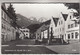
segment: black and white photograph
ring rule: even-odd
[[[1,54],[79,54],[80,52],[80,39],[79,34],[80,16],[79,17],[80,11],[79,6],[80,4],[78,3],[55,3],[57,2],[53,3],[26,3],[28,2],[22,3],[16,3],[8,2],[4,2],[2,3],[1,4]]]

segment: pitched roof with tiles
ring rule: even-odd
[[[55,24],[56,27],[59,19],[59,18],[52,17]]]

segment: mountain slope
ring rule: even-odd
[[[33,20],[27,19],[29,18],[22,16],[24,15],[18,14],[17,15],[18,20],[17,18],[17,24],[22,27],[27,27],[32,24],[39,24],[40,22]]]

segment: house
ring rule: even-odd
[[[78,13],[72,11],[68,14],[63,14],[61,11],[59,18],[51,17],[54,19],[50,21],[52,22],[51,26],[53,29],[53,34],[54,38],[61,38],[66,42],[70,41],[68,42],[72,43],[73,42],[79,41],[79,26],[74,19],[78,18],[76,17],[78,16],[74,15]]]
[[[50,33],[49,35],[49,29],[51,21],[52,20],[47,20],[49,21],[46,21],[42,23],[41,24],[40,26],[35,33],[36,33],[36,40],[40,41],[41,42],[46,41],[46,43],[49,38]]]
[[[65,36],[66,36],[65,40],[69,40],[70,44],[71,43],[78,41],[79,41],[79,23],[78,25],[74,19],[78,18],[76,17],[79,17],[74,15],[78,13],[75,13],[77,12],[71,11],[68,15],[65,25],[66,26],[65,29]]]
[[[56,27],[55,27],[55,29],[54,29],[54,36],[55,36],[55,38],[61,38],[65,40],[65,21],[66,21],[68,14],[63,14],[62,12],[60,13],[59,18],[53,18]],[[58,20],[56,21],[56,20]],[[57,22],[57,23],[56,23]]]
[[[4,42],[14,40],[16,39],[16,30],[11,24],[12,21],[11,16],[7,11],[6,8],[5,3],[2,3],[1,8],[1,19],[2,17],[1,22],[1,38],[2,42]],[[13,17],[13,16],[12,15],[12,17]]]
[[[30,38],[29,30],[30,31],[28,28],[20,28],[20,31],[24,33],[25,37],[23,38]]]
[[[53,17],[51,19],[50,30],[50,32],[52,27],[53,33],[54,38],[58,38],[57,34],[58,36],[57,29],[57,25],[59,18]]]
[[[40,24],[32,24],[27,27],[30,31],[29,30],[30,37],[31,39],[35,39],[36,37],[36,33],[37,29],[42,25]]]

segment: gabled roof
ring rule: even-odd
[[[46,20],[48,21],[43,22],[43,24],[48,25],[50,24],[51,20]]]
[[[42,24],[32,24],[30,25],[26,28],[30,29],[30,32],[34,32],[39,28],[40,28]]]
[[[59,19],[59,18],[52,17],[55,24],[56,27]]]
[[[43,23],[44,27],[42,28],[42,32],[43,31],[49,28],[51,21],[52,20],[48,20]]]
[[[43,31],[49,28],[49,27],[51,20],[48,20],[40,24],[39,28],[37,30],[40,28],[42,29],[39,30]]]
[[[62,14],[63,17],[66,22],[68,15],[68,14]]]

